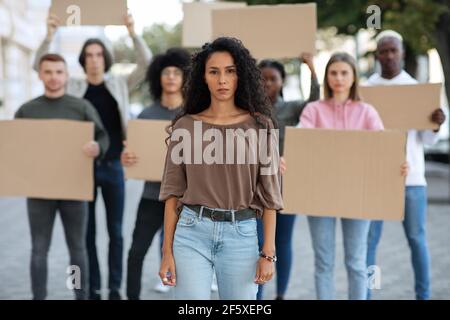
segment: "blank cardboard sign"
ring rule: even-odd
[[[412,129],[422,130],[431,129],[438,129],[438,125],[431,121],[431,115],[433,111],[440,108],[440,96],[442,84],[439,83],[427,84],[376,86],[360,86],[360,92],[364,101],[374,106],[380,115],[386,129],[401,129],[405,130]]]
[[[285,205],[283,212],[305,214],[313,216],[326,216],[363,219],[392,220],[402,220],[404,215],[404,179],[400,174],[401,166],[406,160],[406,133],[399,131],[347,131],[316,129],[304,129],[287,127],[286,131],[285,154],[287,169],[283,179],[283,197]]]
[[[143,120],[139,119],[129,121],[127,132],[127,149],[135,153],[138,158],[138,162],[136,165],[129,167],[125,167],[126,177],[132,179],[138,179],[150,181],[161,181],[163,174],[167,149],[166,143],[165,142],[168,135],[165,128],[172,122],[161,120]]]
[[[61,24],[64,26],[91,25],[124,25],[124,17],[127,13],[127,0],[52,0],[52,4],[50,8],[50,12],[58,16],[61,20]]]
[[[317,24],[316,13],[316,3],[308,4],[276,5],[269,6],[265,5],[251,6],[234,9],[229,9],[213,10],[212,14],[213,38],[221,36],[232,36],[241,40],[255,58],[259,59],[270,58],[274,59],[291,58],[296,58],[303,52],[315,53],[315,45]]]
[[[217,2],[209,3],[195,2],[193,3],[183,3],[183,9],[184,15],[182,33],[182,43],[183,47],[194,48],[203,46],[206,42],[210,42],[213,38],[212,33],[212,9],[222,9],[239,8],[247,6],[245,2]]]
[[[94,123],[66,120],[14,120],[10,121],[0,121],[0,196],[23,196],[35,198],[66,200],[93,200],[93,159],[88,157],[83,153],[82,148],[86,143],[93,140],[94,132]]]

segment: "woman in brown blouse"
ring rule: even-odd
[[[170,130],[169,144],[159,199],[165,203],[163,258],[161,263],[160,276],[165,285],[175,286],[175,299],[209,299],[213,268],[216,273],[220,299],[256,299],[257,284],[263,284],[271,279],[274,271],[276,210],[281,210],[283,205],[280,190],[278,135],[275,122],[272,118],[270,104],[264,93],[260,72],[249,52],[238,39],[221,37],[203,46],[202,50],[193,56],[192,67],[186,86],[186,99],[181,113],[173,122]],[[261,252],[258,252],[256,218],[262,218],[264,233],[264,242]]]

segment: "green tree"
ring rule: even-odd
[[[172,47],[181,47],[181,22],[173,27],[168,26],[164,24],[155,24],[144,29],[142,36],[145,41],[152,51],[153,54],[161,53]],[[135,61],[135,54],[133,49],[130,44],[128,35],[113,43],[115,59],[118,62],[130,62]]]
[[[181,47],[181,37],[182,25],[183,24],[179,23],[173,27],[169,27],[165,25],[161,24],[154,24],[153,26],[145,28],[143,34],[144,39],[151,49],[155,54],[163,52],[172,47]]]

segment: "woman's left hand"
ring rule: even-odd
[[[275,270],[274,266],[274,262],[272,262],[264,258],[260,257],[258,261],[256,270],[256,274],[254,282],[259,285],[262,285],[271,280],[273,276]]]

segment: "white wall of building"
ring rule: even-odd
[[[33,96],[34,92],[33,88],[38,85],[38,80],[36,75],[31,70],[31,66],[33,54],[45,32],[45,19],[47,12],[47,6],[43,5],[42,1],[22,0],[0,0],[0,99],[2,102],[0,109],[0,118],[11,118],[18,107]]]

